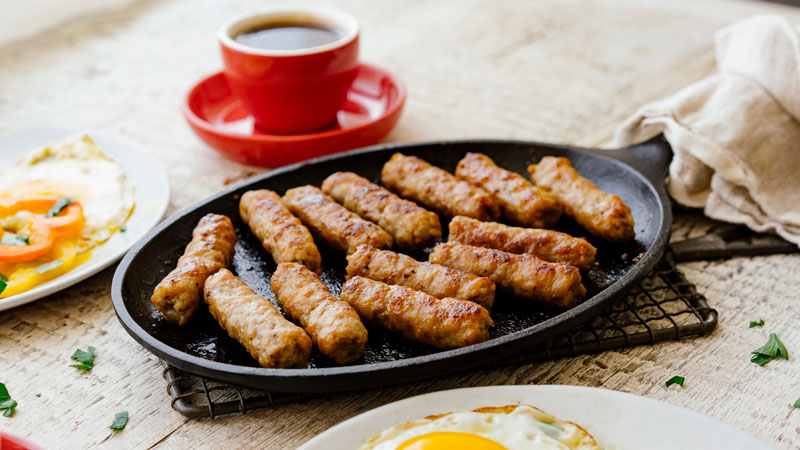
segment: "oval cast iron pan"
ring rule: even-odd
[[[112,285],[113,304],[121,324],[138,343],[173,366],[193,374],[252,389],[305,393],[367,389],[472,369],[504,357],[523,352],[598,315],[645,276],[662,257],[668,241],[672,217],[663,182],[672,152],[662,136],[623,150],[588,150],[574,147],[516,141],[475,140],[381,145],[329,156],[270,171],[232,187],[188,207],[163,222],[132,247],[117,268]],[[440,351],[378,329],[369,328],[369,343],[364,359],[351,366],[337,366],[315,351],[307,369],[262,369],[241,346],[224,332],[204,307],[190,323],[182,327],[165,322],[149,300],[156,284],[175,266],[198,220],[207,213],[225,214],[232,219],[239,238],[231,270],[261,295],[275,302],[268,280],[276,265],[238,215],[238,197],[249,189],[267,188],[282,194],[289,188],[307,184],[319,186],[325,177],[336,171],[353,171],[379,184],[380,169],[394,152],[415,155],[451,172],[466,152],[480,152],[492,157],[499,166],[528,176],[525,168],[546,155],[567,156],[579,172],[605,190],[617,194],[631,207],[636,225],[636,243],[620,246],[588,238],[598,249],[598,262],[583,278],[588,292],[583,304],[563,312],[499,293],[492,314],[496,324],[490,341],[460,349]],[[322,279],[337,297],[345,277],[346,257],[319,244],[324,268]],[[556,228],[583,237],[584,231],[565,219]],[[447,219],[441,218],[446,240]],[[426,253],[411,255],[425,261]]]

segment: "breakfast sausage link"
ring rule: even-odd
[[[151,298],[153,303],[167,321],[182,325],[188,322],[194,315],[202,301],[204,285],[208,277],[231,264],[237,238],[232,223],[226,215],[209,214],[201,218],[192,233],[193,238],[178,261],[177,266],[157,285]]]
[[[634,223],[630,208],[617,196],[600,190],[594,183],[580,175],[572,166],[568,158],[545,156],[538,164],[529,166],[528,170],[534,182],[538,185],[549,189],[559,200],[564,206],[565,213],[593,235],[617,243],[625,243],[635,238]]]
[[[302,265],[293,263],[281,263],[271,277],[271,286],[276,296],[277,301],[289,318],[301,324],[321,353],[339,364],[351,364],[363,355],[367,341],[367,332],[357,313],[349,304],[334,297],[316,274],[312,272]]]
[[[347,277],[361,276],[385,283],[404,286],[421,291],[438,298],[445,298],[450,297],[475,302],[488,310],[493,306],[495,295],[495,284],[490,279],[466,272],[427,262],[419,262],[409,256],[365,246],[359,246],[357,251],[348,256]]]
[[[429,257],[430,261],[460,270],[465,270],[492,279],[499,288],[515,295],[542,303],[563,308],[570,308],[578,304],[586,292],[581,282],[580,270],[575,267],[557,263],[549,263],[529,254],[513,254],[497,250],[471,246],[452,242],[437,245]]]
[[[441,227],[438,215],[422,208],[410,201],[402,199],[383,188],[352,172],[336,172],[325,179],[322,185],[322,191],[347,208],[363,218],[374,222],[390,234],[399,248],[409,252],[417,251],[435,244],[441,237]]]
[[[576,238],[564,233],[552,230],[514,227],[494,222],[483,222],[462,216],[456,216],[449,224],[449,241],[473,246],[491,248],[512,253],[529,253],[546,261],[567,264],[577,267],[582,270],[589,270],[594,263],[597,249],[583,238]]]
[[[544,189],[534,186],[522,176],[514,172],[498,167],[490,157],[479,153],[468,153],[457,165],[456,176],[480,187],[492,194],[498,204],[503,218],[511,222],[528,227],[543,228],[552,226],[558,222],[563,211],[563,207],[554,196]]]
[[[451,174],[419,158],[396,153],[391,158],[383,167],[381,182],[404,197],[412,200],[449,217],[462,215],[482,220],[492,220],[499,217],[499,209],[491,194],[480,188],[465,181],[459,180]]]
[[[205,300],[212,315],[229,335],[243,345],[262,367],[271,368],[306,368],[309,361],[312,343],[308,335],[299,327],[284,318],[271,302],[256,294],[252,289],[226,269],[222,269],[207,280],[205,287]]]
[[[261,242],[263,247],[270,253],[277,264],[284,262],[292,262],[303,264],[316,274],[321,272],[321,256],[308,229],[286,207],[282,202],[281,197],[273,191],[263,189],[245,192],[240,199],[239,208],[240,215]]]
[[[378,248],[389,248],[393,245],[391,236],[378,226],[359,217],[337,203],[317,188],[309,185],[288,190],[282,200],[292,213],[301,219],[313,232],[327,243],[331,248],[351,253],[361,244],[369,245]]]
[[[405,337],[442,349],[451,349],[479,343],[489,339],[489,330],[494,324],[487,311],[483,307],[472,302],[451,298],[440,299],[404,286],[390,285],[357,276],[348,280],[343,286],[340,298],[350,304],[365,321],[389,330],[402,333]]]

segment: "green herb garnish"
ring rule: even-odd
[[[9,246],[25,246],[29,245],[29,237],[22,236],[10,233],[5,233],[0,241],[0,245]]]
[[[775,333],[770,333],[769,338],[766,344],[752,352],[751,361],[752,362],[762,366],[774,359],[780,358],[789,359],[788,351]]]
[[[84,371],[91,371],[93,367],[94,363],[94,359],[96,348],[89,346],[86,352],[78,348],[75,352],[70,358],[80,363],[78,364],[74,364],[70,366],[78,369]]]
[[[115,431],[120,431],[124,429],[128,421],[128,411],[123,411],[115,414],[115,418],[112,424],[109,428]]]
[[[8,417],[12,416],[18,403],[12,399],[5,385],[0,382],[0,410],[4,410],[3,416]]]
[[[56,217],[62,210],[75,201],[72,197],[63,197],[56,202],[45,215],[45,218],[49,218]]]
[[[49,263],[44,264],[39,266],[34,269],[36,273],[43,274],[54,269],[63,265],[63,262],[60,258]]]
[[[127,230],[127,228],[125,224],[124,224],[120,226],[119,229],[120,232],[125,233]]]
[[[749,328],[758,327],[763,326],[765,322],[763,321],[765,320],[761,319],[758,321],[751,321],[749,324]]]
[[[667,381],[666,382],[666,387],[670,386],[674,384],[680,385],[682,388],[683,386],[685,378],[681,376],[674,376]]]
[[[38,394],[35,394],[36,397],[41,397],[41,393],[36,393]]]
[[[800,408],[800,398],[798,398],[794,403],[794,405],[793,403],[794,408]]]
[[[2,293],[7,286],[7,284],[8,280],[6,276],[2,274],[0,274],[0,293]]]

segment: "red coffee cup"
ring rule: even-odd
[[[264,9],[233,18],[221,27],[218,36],[221,47],[226,78],[233,92],[254,117],[256,125],[266,131],[287,134],[308,132],[326,128],[335,122],[337,113],[346,100],[347,92],[357,73],[358,64],[359,26],[354,17],[342,11],[322,7],[295,5]],[[271,24],[296,24],[302,26],[321,26],[338,30],[341,35],[337,40],[324,45],[294,50],[272,50],[245,45],[234,40],[240,33]]]

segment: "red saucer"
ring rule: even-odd
[[[311,133],[284,135],[267,133],[255,128],[253,119],[233,95],[224,74],[220,72],[205,78],[191,89],[183,106],[183,113],[190,126],[202,140],[228,158],[247,164],[273,168],[308,159],[376,143],[392,129],[399,118],[406,96],[406,87],[395,75],[375,66],[361,63],[358,74],[349,91],[346,102],[337,114],[337,123],[326,129]]]

